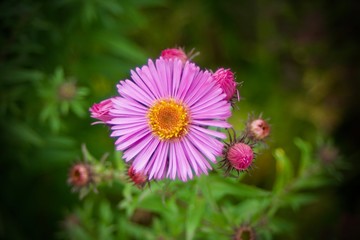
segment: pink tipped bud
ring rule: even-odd
[[[148,179],[146,175],[141,172],[136,172],[133,166],[130,166],[128,170],[128,175],[130,179],[137,187],[141,189],[145,186],[148,181]]]
[[[70,168],[70,169],[68,177],[68,183],[74,187],[76,188],[80,188],[88,186],[92,181],[92,173],[89,165],[84,163],[78,163],[74,165]]]
[[[237,138],[235,131],[231,132],[229,130],[229,138],[230,142],[225,144],[223,151],[223,159],[219,162],[221,163],[220,168],[223,168],[225,171],[225,176],[232,175],[231,171],[235,170],[239,174],[244,171],[248,171],[253,163],[255,158],[255,154],[253,148],[253,144],[247,142],[250,140],[247,138],[247,134],[243,134],[240,138]]]
[[[99,103],[95,103],[89,110],[91,113],[91,117],[97,119],[101,121],[97,122],[96,122],[92,124],[105,123],[111,120],[112,118],[112,117],[109,112],[113,105],[111,99],[107,99],[105,100],[104,100]]]
[[[245,225],[244,225],[235,229],[235,233],[233,237],[233,240],[254,240],[256,239],[256,235],[254,229],[252,227]]]
[[[227,158],[233,168],[239,171],[247,170],[252,163],[254,158],[254,154],[252,148],[248,145],[244,143],[239,142],[230,147],[229,148],[227,154]]]
[[[188,57],[184,51],[180,48],[168,48],[170,49],[166,49],[161,52],[161,57],[163,57],[165,59],[180,59],[184,64],[188,59]]]
[[[237,92],[237,87],[236,89],[237,84],[236,84],[233,72],[229,69],[220,68],[213,74],[213,78],[216,83],[218,83],[221,88],[226,95],[226,98],[224,98],[228,101],[232,100],[235,95]]]
[[[248,129],[249,137],[254,139],[255,140],[262,140],[266,138],[270,133],[270,127],[268,123],[264,120],[260,118],[258,119],[256,119],[249,122],[247,127]]]

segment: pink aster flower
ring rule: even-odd
[[[117,86],[120,97],[112,98],[113,106],[109,113],[113,118],[108,122],[112,127],[112,137],[118,138],[115,143],[117,150],[123,151],[123,157],[126,162],[132,162],[135,172],[141,172],[148,177],[148,180],[168,178],[173,179],[178,178],[184,181],[192,179],[194,175],[206,174],[211,167],[210,162],[216,163],[216,157],[222,154],[223,143],[218,139],[226,139],[226,134],[208,128],[211,127],[228,128],[232,126],[225,120],[231,115],[230,104],[224,100],[224,93],[213,81],[211,73],[207,71],[201,71],[199,67],[189,61],[184,64],[178,59],[166,59],[160,58],[155,61],[149,60],[148,64],[131,72],[131,80],[122,80]]]
[[[109,111],[112,107],[113,106],[112,101],[111,99],[107,99],[105,100],[104,100],[99,103],[95,103],[89,110],[91,113],[91,117],[99,120],[101,121],[95,122],[93,124],[105,123],[110,120],[112,119],[112,117],[109,113]]]
[[[226,99],[227,101],[231,101],[234,97],[236,94],[238,100],[240,99],[239,94],[237,90],[237,85],[234,76],[233,72],[229,69],[219,68],[213,75],[214,81],[218,83],[226,95]]]

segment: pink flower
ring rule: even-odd
[[[95,122],[92,124],[106,123],[112,119],[113,118],[110,114],[109,112],[110,110],[113,106],[112,99],[107,99],[105,100],[104,100],[99,103],[95,103],[89,110],[91,113],[91,117],[99,120],[101,121]]]
[[[224,100],[225,96],[221,89],[212,80],[211,72],[201,71],[199,67],[188,61],[184,64],[181,59],[168,59],[160,58],[155,61],[149,60],[148,64],[131,71],[131,80],[122,80],[117,86],[120,96],[114,99],[110,113],[113,118],[106,123],[111,125],[112,132],[111,136],[117,138],[115,143],[116,149],[123,152],[123,160],[131,163],[135,172],[145,174],[149,180],[167,178],[174,179],[178,178],[184,181],[192,179],[194,175],[206,174],[211,167],[209,161],[215,163],[217,157],[222,155],[223,143],[218,139],[226,139],[226,134],[222,133],[220,128],[228,128],[232,126],[226,120],[231,116],[230,103]],[[217,126],[219,130],[208,129]]]
[[[165,59],[178,59],[182,61],[182,63],[184,63],[188,60],[188,56],[186,54],[183,50],[184,49],[178,48],[170,48],[163,50],[161,53],[161,57]]]
[[[239,101],[239,95],[236,87],[237,87],[233,72],[229,69],[220,68],[213,74],[213,78],[215,82],[219,84],[219,85],[226,95],[226,99],[227,101],[231,101],[234,97],[237,92],[237,97]]]

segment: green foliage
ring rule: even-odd
[[[109,226],[116,226],[119,221],[121,222],[121,238],[174,239],[225,239],[233,234],[234,228],[241,226],[251,226],[261,239],[272,239],[273,234],[282,234],[295,230],[290,220],[278,213],[288,208],[297,213],[303,206],[311,204],[317,200],[316,194],[313,190],[328,185],[331,181],[322,164],[315,156],[310,144],[301,139],[297,138],[295,142],[301,152],[298,170],[293,166],[295,161],[289,159],[283,149],[274,149],[274,155],[277,169],[273,187],[269,189],[265,189],[243,183],[236,178],[227,178],[215,172],[207,176],[203,176],[185,184],[179,181],[173,182],[153,182],[150,187],[143,189],[138,189],[124,178],[118,177],[116,182],[122,186],[122,198],[109,204],[106,196],[98,196],[94,198],[87,196],[83,207],[76,213],[80,223],[75,226],[70,226],[66,232],[70,238],[77,239],[79,232],[88,236],[106,236],[108,240],[114,238],[116,230],[111,233]],[[98,225],[95,229],[92,222],[87,222],[97,216]],[[99,204],[99,213],[92,213],[96,208],[88,204],[95,204]],[[119,170],[111,167],[114,172]],[[306,159],[306,166],[304,167],[304,159]],[[302,172],[296,176],[295,172]],[[120,175],[124,172],[120,170]]]

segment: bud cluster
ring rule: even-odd
[[[223,150],[223,158],[220,167],[224,169],[226,176],[230,174],[233,170],[237,171],[238,176],[240,172],[247,171],[251,168],[256,155],[254,151],[255,146],[260,143],[265,141],[265,139],[269,136],[270,132],[270,126],[267,121],[260,116],[256,118],[252,116],[250,116],[246,124],[245,129],[239,138],[237,138],[234,129],[232,133],[229,132],[229,143],[225,143],[225,146]]]

